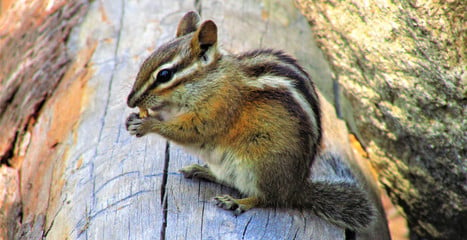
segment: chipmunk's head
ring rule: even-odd
[[[145,60],[140,69],[133,87],[128,97],[127,103],[130,108],[140,107],[140,113],[149,111],[149,115],[154,115],[163,110],[169,111],[174,111],[174,108],[181,108],[186,100],[187,95],[192,94],[187,87],[202,78],[207,68],[219,58],[217,46],[217,28],[214,22],[209,20],[200,24],[200,16],[195,12],[188,12],[180,21],[177,29],[176,38],[169,42],[162,45]]]

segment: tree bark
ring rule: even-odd
[[[343,91],[349,102],[344,105],[346,120],[358,135],[380,175],[380,179],[393,201],[403,209],[414,237],[441,239],[459,239],[467,234],[467,176],[467,77],[465,69],[466,39],[465,17],[466,6],[464,1],[343,1],[297,0],[297,4],[309,20],[320,47],[328,59]]]
[[[1,1],[0,35],[0,153],[0,239],[16,239],[20,237],[22,229],[28,229],[30,235],[39,239],[43,232],[42,224],[31,225],[27,228],[25,222],[43,223],[44,214],[38,214],[37,221],[23,218],[25,209],[35,209],[39,213],[47,206],[49,199],[48,191],[40,192],[51,185],[51,172],[52,157],[49,153],[54,153],[59,142],[58,134],[50,134],[51,139],[39,139],[33,138],[34,132],[40,131],[35,126],[46,102],[52,96],[68,68],[72,57],[66,53],[66,41],[73,26],[77,24],[84,13],[87,5],[84,1],[55,1],[51,4],[46,1],[35,0],[27,3],[7,1]],[[33,169],[28,172],[21,171],[24,159],[34,162]],[[27,159],[27,152],[32,150],[43,153]],[[21,183],[24,178],[33,181],[33,185]],[[68,134],[69,130],[60,126],[62,130],[61,135]],[[36,149],[29,148],[34,144]]]
[[[66,54],[65,42],[72,27],[76,25],[83,12],[84,1],[75,1],[70,4],[63,0],[50,5],[45,1],[32,1],[27,4],[13,3],[10,8],[2,13],[0,35],[0,47],[1,51],[0,60],[0,88],[3,92],[0,96],[0,137],[0,161],[15,166],[21,165],[21,161],[15,162],[16,158],[12,158],[14,154],[14,145],[19,143],[16,139],[27,133],[28,124],[32,124],[44,103],[50,96],[60,81],[66,70],[71,57]]]

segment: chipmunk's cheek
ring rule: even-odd
[[[164,121],[163,117],[162,116],[161,112],[150,109],[148,109],[146,110],[147,114],[148,117],[152,117],[160,121]]]
[[[148,109],[144,108],[139,108],[139,117],[142,119],[148,117],[149,115]]]

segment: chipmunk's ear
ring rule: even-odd
[[[194,11],[190,11],[183,16],[178,25],[177,30],[176,36],[177,38],[196,31],[198,27],[198,25],[200,21],[200,17],[198,13]]]
[[[202,23],[195,33],[192,42],[193,46],[200,49],[201,51],[205,51],[217,43],[217,27],[216,25],[213,21],[209,20]]]

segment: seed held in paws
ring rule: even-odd
[[[144,108],[139,108],[140,112],[139,110],[139,116],[140,118],[144,118],[148,117],[149,113],[148,115],[148,109]]]

